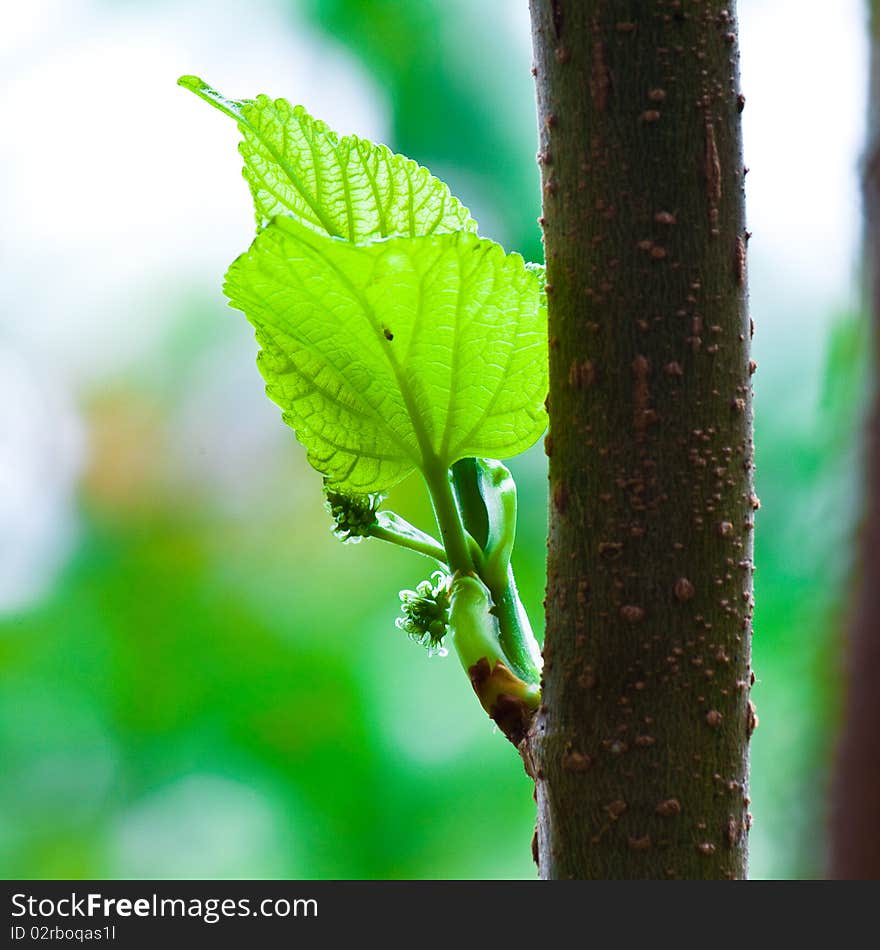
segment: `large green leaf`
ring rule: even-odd
[[[258,225],[262,227],[278,214],[289,214],[315,230],[356,242],[397,235],[415,236],[464,230],[476,232],[477,224],[444,183],[414,161],[356,136],[338,136],[322,122],[311,117],[302,106],[291,106],[289,102],[260,95],[254,100],[229,100],[196,76],[183,76],[178,83],[236,120],[244,137],[239,147],[245,163],[243,172],[253,195]]]
[[[277,217],[229,269],[225,291],[232,305],[244,311],[254,327],[262,349],[258,361],[270,397],[282,407],[284,417],[307,449],[310,462],[340,489],[363,492],[385,490],[415,469],[446,468],[459,458],[473,456],[505,458],[527,449],[544,431],[547,356],[544,304],[538,276],[527,269],[521,257],[467,232],[412,238],[396,238],[360,245],[319,235],[290,217]]]

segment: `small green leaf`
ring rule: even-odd
[[[311,117],[302,106],[291,106],[288,101],[260,95],[254,100],[229,100],[196,76],[182,76],[177,82],[237,121],[243,136],[239,149],[244,161],[244,174],[253,196],[259,228],[279,214],[290,214],[314,230],[356,242],[396,235],[414,236],[477,229],[476,222],[443,182],[412,160],[356,136],[338,136],[322,122]]]
[[[337,490],[364,492],[387,490],[415,469],[437,473],[466,456],[505,458],[522,452],[539,438],[546,425],[547,351],[544,302],[538,279],[516,254],[506,255],[499,245],[466,232],[417,238],[396,238],[360,246],[319,235],[290,218],[279,217],[228,270],[225,291],[232,305],[246,312],[263,350],[257,361],[267,385],[267,394],[282,407],[285,421],[294,428],[314,467],[329,477]]]

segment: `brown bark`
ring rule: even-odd
[[[746,311],[746,251],[735,3],[715,0],[531,0],[538,99],[551,362],[549,456],[551,495],[545,657],[545,700],[530,737],[527,760],[536,779],[538,805],[537,856],[543,878],[741,878],[746,869],[748,739],[756,721],[749,698],[753,523],[750,326]]]
[[[865,265],[875,344],[873,407],[868,421],[864,519],[860,544],[860,572],[849,631],[843,732],[837,749],[831,825],[831,876],[838,879],[880,879],[880,689],[877,684],[880,679],[880,401],[876,381],[880,358],[877,343],[880,338],[880,20],[877,2],[872,3],[871,60],[869,87],[868,145],[864,167]]]

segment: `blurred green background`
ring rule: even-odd
[[[245,320],[225,308],[220,289],[222,271],[253,235],[249,196],[239,174],[234,126],[173,85],[179,73],[199,73],[232,97],[266,92],[299,101],[336,128],[384,141],[429,166],[470,206],[484,234],[541,261],[535,122],[526,0],[253,0],[233,3],[39,0],[10,12],[2,41],[5,113],[0,343],[0,872],[5,877],[534,877],[529,845],[534,817],[530,785],[515,754],[482,713],[454,658],[431,658],[394,628],[398,588],[416,586],[432,565],[376,542],[342,546],[331,536],[317,477],[263,393]],[[759,519],[755,660],[760,728],[753,739],[753,877],[810,877],[822,874],[826,785],[839,689],[839,632],[858,502],[858,433],[864,386],[865,329],[857,307],[858,212],[857,171],[864,108],[865,30],[859,0],[842,0],[833,19],[802,17],[794,0],[741,0],[752,262],[752,302],[756,323]],[[536,449],[513,462],[522,501],[516,564],[524,601],[540,624],[546,508],[544,456]],[[394,506],[427,527],[430,514],[414,480],[393,495]],[[814,88],[815,48],[821,35],[824,56],[840,64]]]

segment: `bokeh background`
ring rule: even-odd
[[[536,135],[526,0],[34,0],[4,7],[0,55],[0,295],[0,873],[5,877],[531,877],[531,788],[515,755],[478,707],[454,658],[431,658],[394,628],[399,587],[414,587],[431,565],[377,542],[342,547],[330,534],[318,477],[262,392],[250,330],[219,293],[223,269],[252,239],[250,196],[240,176],[235,125],[174,85],[180,73],[198,73],[232,97],[264,92],[298,101],[339,130],[378,139],[430,166],[471,208],[484,234],[541,261]],[[858,467],[866,334],[859,308],[859,163],[866,82],[866,16],[856,0],[740,0],[753,314],[756,320],[758,485],[763,504],[757,536],[756,698],[762,722],[752,745],[753,877],[810,877],[822,874],[827,783],[840,686],[839,641],[858,500]],[[542,615],[546,461],[538,450],[514,461],[522,512],[516,559],[521,588],[534,619]],[[428,512],[414,480],[396,491],[395,505],[427,525]]]

